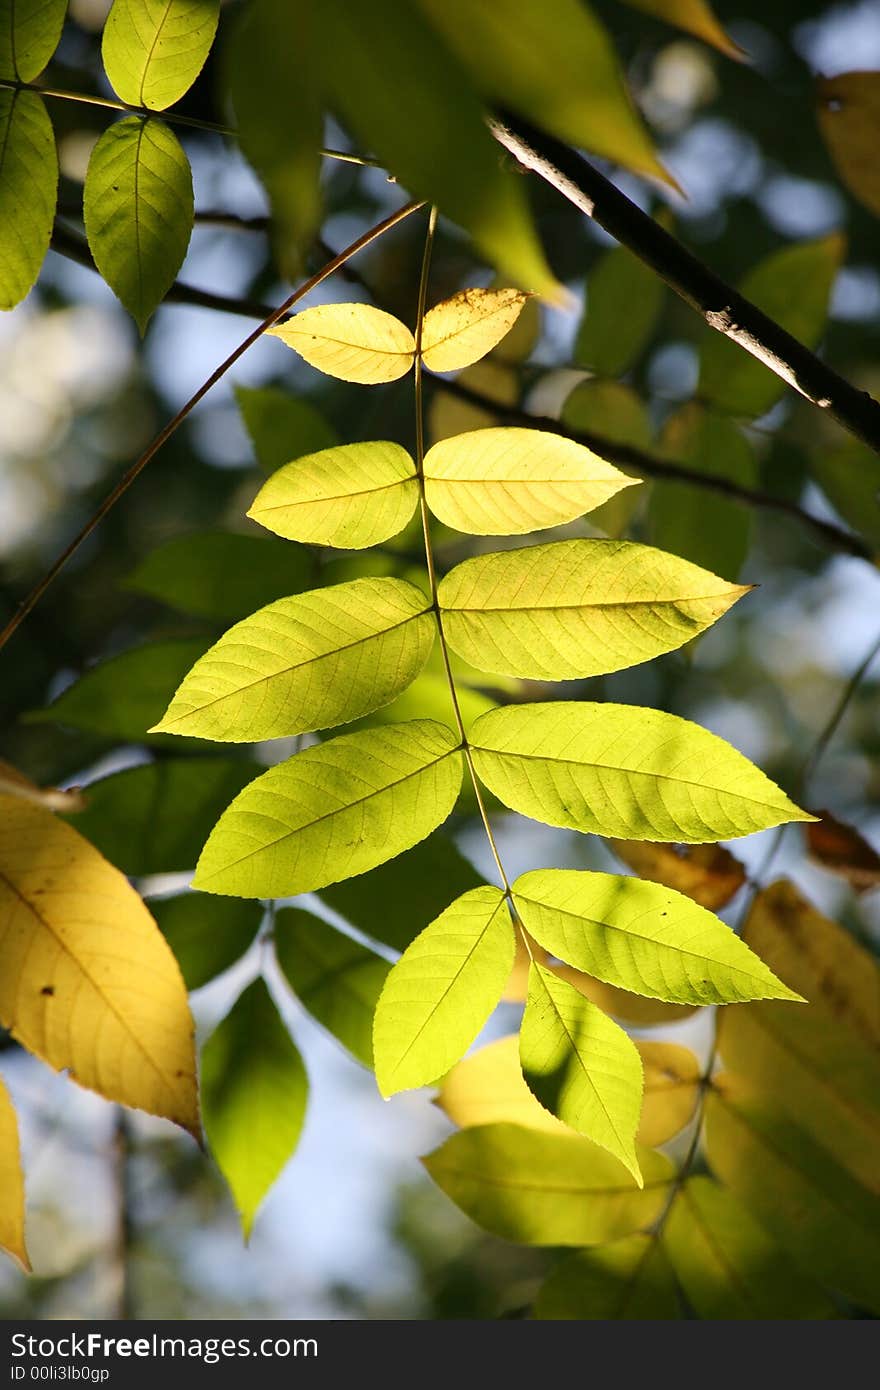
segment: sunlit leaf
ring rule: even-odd
[[[874,449],[858,441],[852,440],[833,450],[818,449],[812,452],[809,458],[810,473],[843,519],[869,540],[876,547],[880,548],[880,459]]]
[[[633,877],[573,870],[542,869],[528,872],[514,882],[514,902],[528,930],[553,956],[615,986],[675,1003],[706,1005],[765,998],[798,999],[720,918],[674,890]]]
[[[642,1185],[634,1143],[642,1103],[643,1077],[641,1060],[633,1042],[622,1029],[563,980],[536,963],[530,971],[529,992],[520,1035],[520,1058],[526,1083],[542,1105],[564,1122],[616,1156]]]
[[[475,766],[482,781],[510,808],[544,823],[606,836],[700,843],[749,834],[789,820],[810,820],[761,771],[723,740],[690,722],[658,710],[605,703],[557,702],[499,709],[479,718],[470,733]]]
[[[492,4],[475,6],[467,0],[420,0],[423,7],[489,99],[513,110],[561,139],[644,174],[664,179],[665,173],[656,157],[649,137],[630,99],[611,39],[590,9],[576,0],[554,0],[552,24],[542,0],[493,0]]]
[[[560,977],[572,985],[606,1012],[623,1021],[644,1028],[677,1021],[692,1015],[697,1006],[672,1004],[664,1002],[612,986],[568,965],[558,964],[551,967]]]
[[[663,305],[667,287],[657,273],[625,247],[619,246],[604,253],[590,272],[587,282],[587,306],[574,346],[574,360],[600,375],[614,378],[623,374],[639,357],[653,336]]]
[[[388,962],[366,947],[306,910],[291,908],[277,912],[274,927],[275,954],[286,979],[304,1007],[365,1066],[373,1066],[372,1028],[376,1004],[390,967]]]
[[[486,355],[502,340],[514,325],[528,297],[520,290],[505,288],[471,288],[463,290],[433,307],[424,317],[421,345],[423,363],[432,371],[445,372],[465,368]]]
[[[841,821],[825,809],[816,813],[821,819],[807,827],[807,847],[810,857],[824,868],[844,878],[857,893],[880,886],[880,854],[855,828]]]
[[[636,1234],[611,1243],[571,1254],[555,1267],[538,1292],[531,1317],[544,1320],[628,1320],[651,1321],[682,1318],[682,1314],[674,1279],[663,1247],[655,1237]]]
[[[334,428],[309,401],[274,387],[251,388],[238,385],[235,389],[235,399],[254,449],[258,465],[267,473],[272,473],[293,459],[331,447],[338,442]]]
[[[507,903],[501,889],[483,885],[458,898],[417,936],[388,975],[375,1013],[373,1039],[377,1084],[385,1097],[401,1090],[428,1084],[447,1071],[466,1051],[499,1001],[514,958],[514,932]]]
[[[188,989],[198,989],[239,961],[251,945],[262,920],[263,908],[261,904],[242,900],[224,899],[192,892],[187,892],[168,898],[148,900],[148,905],[159,927],[169,944],[179,965]]]
[[[830,1017],[847,1026],[875,1048],[880,1048],[880,968],[874,958],[843,928],[815,909],[790,882],[782,879],[757,894],[743,933],[744,939],[765,962],[816,1008],[820,1008]]]
[[[53,55],[58,43],[67,9],[67,0],[0,0],[0,77],[32,82],[43,70]]]
[[[729,1190],[702,1176],[689,1178],[674,1199],[663,1232],[663,1241],[677,1278],[697,1315],[706,1321],[820,1319],[836,1316],[833,1305],[811,1278],[803,1274]]]
[[[337,379],[364,384],[374,384],[393,381],[405,375],[412,366],[416,342],[409,328],[391,314],[366,304],[324,304],[301,312],[279,326],[268,330],[320,371]]]
[[[459,792],[462,770],[458,742],[449,729],[433,721],[421,720],[342,736],[301,752],[257,778],[236,798],[215,827],[199,860],[194,886],[210,892],[235,896],[271,898],[308,892],[376,867],[422,840],[448,817]]]
[[[707,1157],[715,1173],[754,1214],[768,1233],[787,1249],[804,1272],[841,1291],[857,1305],[877,1313],[880,1309],[880,1203],[841,1168],[826,1149],[776,1111],[764,1110],[731,1075],[717,1078],[705,1104]]]
[[[609,839],[608,846],[639,878],[662,884],[686,895],[702,907],[715,911],[727,905],[746,881],[744,865],[726,849],[717,845],[676,846],[615,839]]]
[[[543,431],[517,428],[490,428],[459,434],[433,445],[424,462],[426,497],[430,509],[443,523],[471,534],[521,534],[562,524],[588,512],[634,482],[588,449],[564,437]]]
[[[421,671],[433,643],[437,626],[424,593],[406,581],[390,578],[357,580],[276,601],[234,626],[196,663],[177,691],[164,717],[150,732],[188,734],[213,740],[244,742],[282,737],[353,720],[392,700]]]
[[[432,718],[446,724],[455,732],[458,728],[446,675],[427,668],[391,703],[369,715],[370,722],[392,723],[420,717]],[[477,690],[462,685],[457,688],[457,700],[460,712],[466,726],[482,714],[496,707],[497,702]],[[467,783],[463,794],[469,793]]]
[[[853,195],[876,216],[880,216],[880,173],[876,157],[878,137],[880,133],[880,71],[856,71],[818,78],[816,90],[818,122],[822,135],[843,182]]]
[[[25,1203],[24,1180],[21,1164],[16,1114],[7,1090],[0,1077],[0,1247],[15,1259],[27,1272],[31,1269],[25,1241]]]
[[[659,1215],[665,1202],[673,1169],[668,1159],[650,1149],[638,1152],[645,1183],[641,1190],[616,1158],[577,1135],[547,1133],[510,1124],[497,1124],[466,1129],[454,1134],[423,1161],[432,1179],[473,1221],[497,1236],[524,1244],[575,1246],[601,1244],[649,1226]]]
[[[316,579],[316,567],[311,553],[270,538],[215,531],[177,536],[151,551],[123,582],[126,588],[149,596],[187,613],[219,620],[240,619],[278,598],[309,587]]]
[[[729,37],[706,0],[623,0],[629,5],[654,16],[691,34],[718,49],[728,57],[741,60],[746,57],[744,50]]]
[[[192,178],[189,162],[176,136],[163,121],[132,116],[111,125],[96,142],[90,158],[83,193],[84,218],[88,242],[98,270],[144,333],[149,319],[173,283],[188,249],[194,214]]]
[[[816,348],[825,326],[831,290],[845,251],[845,241],[838,232],[822,239],[787,246],[764,259],[747,274],[739,286],[741,293],[807,347]],[[773,371],[720,333],[706,330],[701,351],[699,393],[704,402],[730,414],[752,417],[763,415],[785,392],[785,382]]]
[[[297,458],[271,475],[256,497],[247,514],[269,530],[288,539],[346,548],[368,548],[397,534],[409,521],[419,500],[414,461],[403,447],[385,440],[339,446]]]
[[[197,1136],[199,1132],[192,1025],[183,980],[172,954],[145,905],[126,879],[71,827],[40,806],[9,796],[0,801],[0,1021],[23,1046],[57,1070],[66,1070],[80,1084],[108,1098],[171,1119]]]
[[[58,165],[53,128],[42,99],[32,92],[0,90],[0,224],[4,230],[0,255],[0,309],[11,309],[26,296],[37,278],[49,245],[56,203]]]
[[[177,102],[188,90],[200,72],[213,42],[219,15],[219,0],[114,0],[103,31],[102,56],[107,76],[117,95],[127,104],[162,110]]]
[[[201,1049],[202,1096],[206,1133],[211,1151],[232,1192],[245,1236],[249,1236],[257,1209],[297,1146],[305,1116],[309,1083],[303,1062],[263,981],[257,980],[247,988]]]
[[[673,555],[628,541],[573,539],[472,557],[456,567],[440,582],[439,595],[447,641],[460,655],[483,670],[539,679],[583,678],[625,668],[679,647],[720,618],[748,590],[731,584]]]

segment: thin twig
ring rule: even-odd
[[[112,1309],[110,1316],[116,1320],[133,1320],[135,1316],[131,1270],[131,1260],[134,1231],[130,1169],[132,1138],[126,1111],[120,1106],[116,1106],[112,1139],[112,1161],[115,1198],[115,1229],[111,1255],[113,1266],[113,1289],[110,1305]]]

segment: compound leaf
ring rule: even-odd
[[[416,343],[411,332],[401,321],[388,313],[365,303],[321,305],[301,312],[268,332],[293,349],[311,365],[327,375],[346,381],[362,384],[375,384],[393,381],[405,375],[412,366]]]
[[[507,288],[472,288],[463,290],[429,310],[424,317],[421,342],[422,359],[429,369],[440,372],[459,370],[473,364],[497,346],[514,325],[529,296],[519,290]]]
[[[200,72],[213,43],[219,16],[219,0],[114,0],[103,31],[102,56],[107,76],[117,95],[127,104],[161,110],[171,106],[185,94]]]

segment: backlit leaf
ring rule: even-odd
[[[682,1318],[678,1295],[666,1255],[661,1244],[655,1237],[636,1234],[614,1242],[571,1254],[555,1267],[538,1292],[531,1317],[544,1320],[627,1320],[653,1321]]]
[[[527,929],[551,955],[618,987],[674,1003],[706,1005],[764,998],[798,999],[720,919],[677,891],[632,877],[573,870],[540,869],[523,874],[514,884],[514,901]]]
[[[677,846],[611,839],[607,843],[614,854],[640,878],[663,884],[684,894],[704,908],[716,912],[730,901],[746,881],[744,866],[726,848],[716,845]]]
[[[856,71],[818,78],[816,88],[818,123],[824,140],[843,182],[854,196],[876,216],[880,216],[880,176],[876,156],[878,136],[880,132],[880,71]]]
[[[313,555],[306,551],[270,538],[215,531],[177,536],[161,545],[146,556],[124,582],[126,588],[149,596],[181,611],[218,620],[237,620],[280,597],[309,588],[317,576]]]
[[[853,440],[834,450],[821,449],[812,452],[809,458],[810,472],[842,518],[863,535],[876,547],[880,548],[880,458],[870,446]]]
[[[671,1004],[618,988],[564,964],[550,966],[560,977],[572,985],[606,1012],[623,1021],[644,1028],[677,1021],[692,1015],[697,1006]]]
[[[777,1111],[764,1110],[731,1075],[717,1078],[705,1104],[707,1157],[715,1173],[756,1216],[764,1228],[788,1250],[802,1270],[845,1294],[857,1305],[878,1313],[880,1302],[880,1203],[841,1168],[826,1150]]]
[[[844,239],[837,233],[821,239],[787,246],[764,259],[747,274],[739,286],[741,293],[810,349],[816,348],[824,330],[831,290],[845,250]],[[699,394],[703,401],[729,414],[751,417],[763,415],[785,392],[785,383],[776,373],[720,333],[706,329],[701,350]]]
[[[705,1321],[819,1319],[835,1316],[834,1306],[811,1279],[800,1272],[785,1253],[728,1190],[704,1176],[690,1177],[676,1196],[664,1227],[663,1241],[678,1280],[697,1315]]]
[[[161,110],[171,106],[185,94],[200,72],[213,42],[219,16],[219,0],[114,0],[103,32],[102,55],[107,76],[117,95],[127,104]]]
[[[24,1180],[21,1164],[16,1114],[7,1090],[0,1077],[0,1247],[15,1259],[27,1272],[31,1269],[25,1241],[25,1203]]]
[[[690,722],[658,710],[605,703],[559,702],[498,709],[479,718],[470,733],[475,766],[480,778],[510,808],[544,823],[607,836],[699,843],[745,835],[787,821],[812,819],[797,808],[761,771],[723,740]]]
[[[0,0],[0,77],[32,82],[43,70],[55,52],[60,36],[67,8],[67,0]]]
[[[250,947],[259,928],[263,914],[263,905],[254,902],[232,899],[224,899],[192,892],[186,892],[173,897],[148,900],[148,905],[159,927],[169,944],[179,965],[188,989],[198,989],[238,962]]]
[[[429,450],[424,462],[426,499],[431,510],[443,523],[471,534],[524,534],[570,521],[601,504],[634,481],[584,447],[564,437],[543,431],[517,428],[492,428],[473,431],[442,440]]]
[[[706,0],[624,0],[627,4],[654,16],[691,34],[718,49],[728,57],[741,60],[746,56],[743,49],[731,39],[723,28]]]
[[[816,813],[821,819],[808,827],[806,836],[808,853],[812,859],[826,869],[843,877],[855,891],[861,893],[880,885],[880,855],[855,828],[839,820],[826,809]]]
[[[655,272],[625,247],[617,246],[603,254],[590,272],[587,282],[587,306],[574,346],[574,360],[600,375],[614,378],[622,375],[639,357],[652,337],[662,309],[666,288],[664,281]]]
[[[375,1013],[373,1040],[377,1084],[386,1097],[401,1090],[428,1084],[447,1071],[466,1051],[499,1001],[514,958],[514,933],[507,902],[500,889],[484,885],[458,898],[412,942],[388,975]]]
[[[514,325],[528,297],[518,289],[500,288],[471,288],[463,290],[429,310],[423,321],[421,345],[423,363],[432,371],[445,372],[465,368],[486,355],[502,340]]]
[[[21,1044],[56,1070],[67,1070],[76,1081],[110,1099],[171,1119],[197,1136],[199,1132],[192,1025],[183,980],[171,952],[142,900],[123,876],[71,827],[41,807],[11,796],[0,802],[0,1021]]]
[[[419,499],[414,461],[403,447],[385,440],[339,446],[296,459],[274,473],[262,487],[247,514],[268,529],[288,539],[354,549],[370,547],[398,534],[411,518]]]
[[[258,465],[267,473],[272,473],[293,459],[331,447],[338,442],[335,430],[309,401],[274,387],[251,388],[238,385],[235,389],[236,402],[253,446]]]
[[[548,1133],[509,1124],[497,1124],[466,1129],[452,1135],[441,1147],[422,1160],[433,1180],[473,1221],[497,1236],[524,1244],[575,1246],[601,1244],[650,1226],[663,1209],[673,1171],[669,1159],[649,1149],[638,1153],[645,1181],[641,1190],[615,1157],[575,1134]]]
[[[188,249],[194,214],[192,178],[189,162],[174,133],[160,120],[130,116],[110,126],[94,145],[85,179],[83,201],[86,235],[98,270],[138,324],[142,335],[155,309],[173,283]]]
[[[641,1055],[644,1069],[644,1097],[637,1139],[639,1143],[651,1147],[665,1143],[687,1125],[693,1116],[699,1096],[700,1065],[696,1056],[690,1049],[673,1043],[638,1040],[636,1045]]]
[[[677,648],[718,620],[745,591],[671,554],[627,541],[575,539],[472,557],[456,567],[440,582],[439,595],[447,641],[461,656],[484,670],[537,679],[583,678],[622,669]]]
[[[177,691],[164,717],[150,732],[188,734],[213,740],[244,742],[281,737],[339,724],[359,717],[392,700],[422,669],[433,643],[437,626],[424,593],[406,581],[390,578],[362,579],[281,599],[232,627],[194,666]]]
[[[520,1034],[520,1058],[526,1083],[542,1105],[564,1122],[616,1156],[642,1185],[634,1144],[642,1100],[643,1077],[641,1060],[634,1043],[621,1028],[564,981],[536,963],[530,971],[529,991]]]
[[[412,366],[416,343],[410,330],[393,315],[369,305],[355,303],[321,305],[298,313],[282,324],[267,331],[296,351],[311,365],[326,374],[341,380],[363,384],[373,384],[393,381],[405,375]]]
[[[201,1050],[202,1095],[206,1133],[210,1148],[232,1192],[245,1236],[249,1236],[257,1210],[298,1144],[305,1115],[309,1083],[303,1062],[263,981],[257,980],[247,988]]]
[[[449,816],[460,788],[462,770],[458,742],[449,729],[433,721],[421,720],[340,736],[299,753],[257,778],[236,798],[215,827],[199,861],[194,886],[210,892],[236,896],[270,898],[306,893],[376,867],[423,839]]]
[[[372,1029],[376,1003],[390,968],[388,962],[366,947],[308,911],[292,908],[279,911],[275,917],[274,934],[276,957],[285,977],[301,1003],[356,1059],[369,1068],[373,1065]]]
[[[3,239],[0,251],[0,309],[11,309],[25,297],[37,278],[49,245],[56,203],[58,165],[53,128],[42,99],[32,92],[0,90],[0,224],[3,228]]]

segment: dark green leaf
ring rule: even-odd
[[[604,253],[590,273],[587,282],[587,305],[574,348],[574,361],[602,376],[618,377],[628,370],[642,353],[653,335],[663,304],[665,285],[658,275],[624,247],[620,246]]]
[[[219,620],[239,620],[273,601],[309,587],[317,578],[313,553],[298,545],[271,538],[220,532],[205,533],[175,537],[150,553],[124,581],[126,588],[145,594],[184,612]]]
[[[296,458],[331,447],[339,441],[335,430],[309,402],[274,387],[253,388],[237,387],[235,391],[236,399],[253,446],[259,466],[267,473],[271,473]]]
[[[189,990],[198,989],[232,966],[242,957],[253,942],[263,915],[263,906],[256,902],[186,892],[175,897],[147,900],[147,904],[174,954]]]

